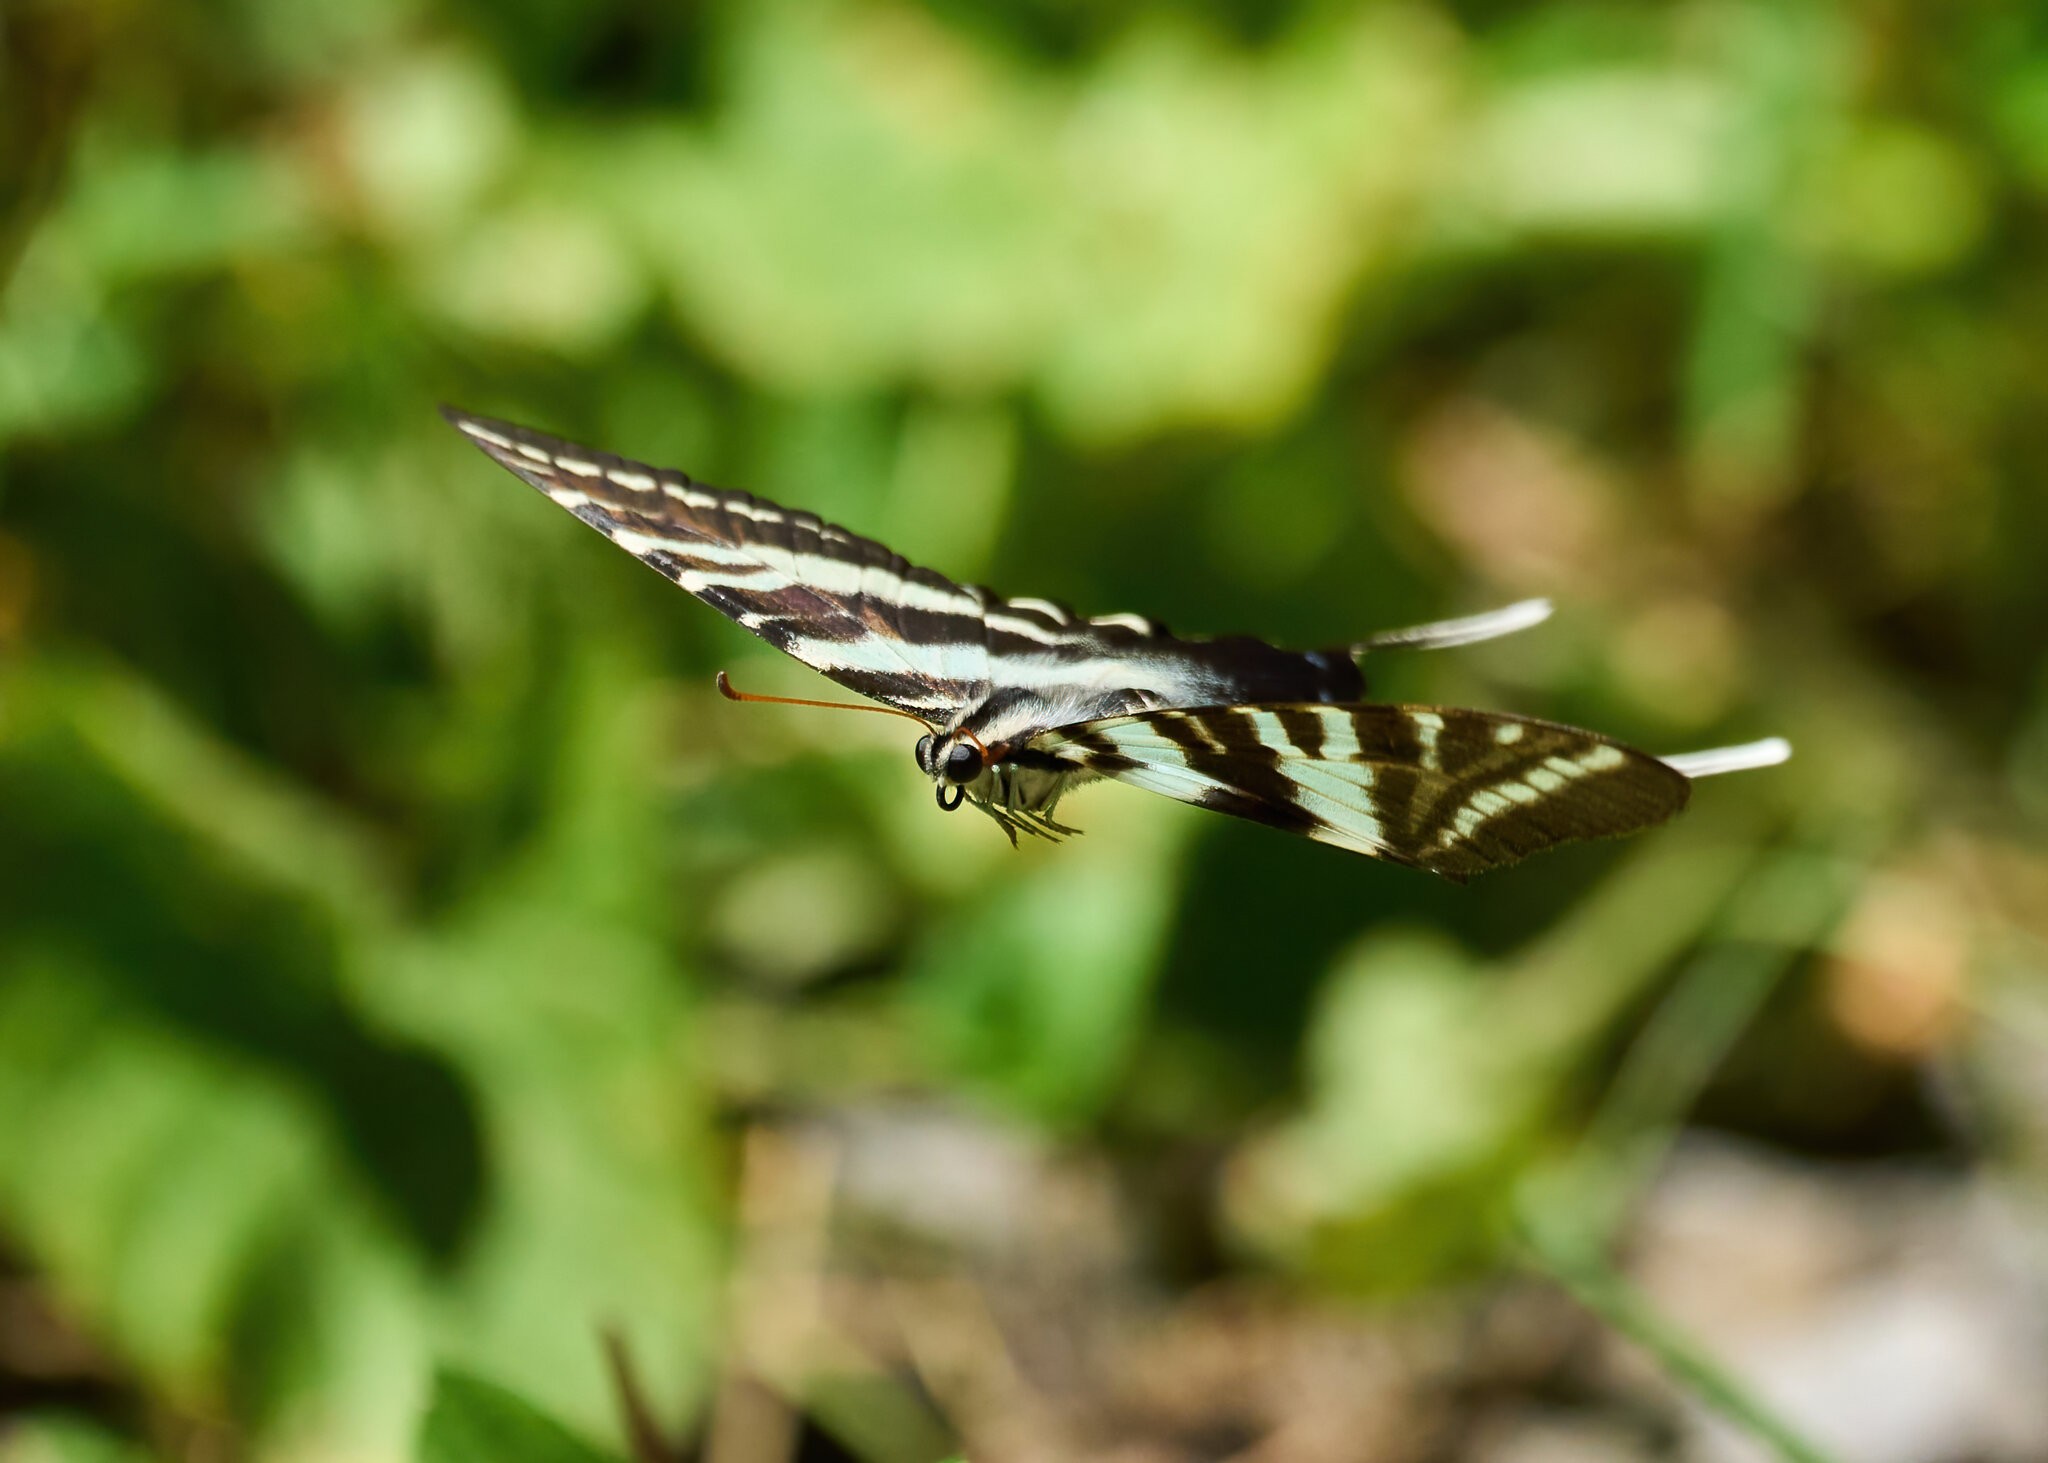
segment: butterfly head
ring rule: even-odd
[[[1015,843],[1019,831],[1054,839],[1073,831],[1052,821],[1050,813],[1063,788],[1078,775],[1075,769],[1056,766],[1027,769],[1012,760],[1012,742],[999,742],[992,746],[968,728],[943,733],[912,713],[895,708],[762,695],[736,690],[722,670],[715,681],[720,694],[731,700],[875,712],[906,717],[927,726],[927,733],[916,741],[914,753],[919,768],[933,779],[939,807],[951,812],[969,800],[996,819]]]
[[[951,812],[968,796],[968,788],[988,775],[1001,753],[992,754],[986,744],[971,731],[937,732],[922,718],[898,708],[745,693],[733,687],[725,672],[719,671],[715,682],[721,695],[732,701],[804,706],[861,711],[900,716],[924,724],[929,730],[915,743],[915,756],[920,768],[935,779],[940,806]]]
[[[957,808],[967,795],[968,788],[983,777],[989,766],[988,748],[969,734],[956,733],[944,735],[927,734],[916,742],[915,756],[921,770],[934,779],[939,806],[949,811]]]

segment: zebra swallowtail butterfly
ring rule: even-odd
[[[494,460],[714,609],[843,686],[925,726],[914,755],[948,811],[965,802],[992,816],[1014,842],[1019,832],[1056,839],[1073,831],[1053,818],[1063,794],[1078,784],[1104,777],[1460,881],[1562,842],[1627,834],[1663,822],[1685,806],[1693,777],[1775,764],[1790,754],[1782,739],[1660,759],[1589,731],[1513,715],[1458,708],[1368,704],[1358,661],[1373,650],[1457,646],[1525,629],[1549,615],[1543,600],[1318,650],[1287,651],[1250,637],[1184,638],[1134,614],[1081,618],[1051,600],[1003,597],[908,563],[885,547],[811,515],[498,421],[443,408],[447,419]]]

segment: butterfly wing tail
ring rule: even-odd
[[[1773,737],[1750,743],[1662,757],[1662,762],[1691,779],[1776,766],[1788,761],[1792,754],[1791,744],[1783,738]]]
[[[1348,647],[1355,657],[1383,649],[1432,649],[1456,647],[1498,638],[1531,628],[1547,620],[1553,612],[1552,602],[1544,598],[1534,598],[1478,614],[1381,632]]]

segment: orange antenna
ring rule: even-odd
[[[743,692],[732,686],[725,672],[716,672],[716,686],[721,695],[732,701],[838,709],[886,714],[912,720],[922,726],[929,732],[935,732],[931,724],[909,712],[882,706],[767,695]]]

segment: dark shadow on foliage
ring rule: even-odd
[[[101,775],[61,758],[0,766],[0,924],[9,940],[74,950],[124,996],[196,1039],[258,1064],[305,1090],[323,1108],[365,1179],[421,1251],[441,1263],[453,1262],[477,1218],[485,1183],[482,1139],[472,1096],[446,1062],[367,1027],[337,992],[337,937],[324,916],[279,894],[241,884],[205,851],[152,816]]]

